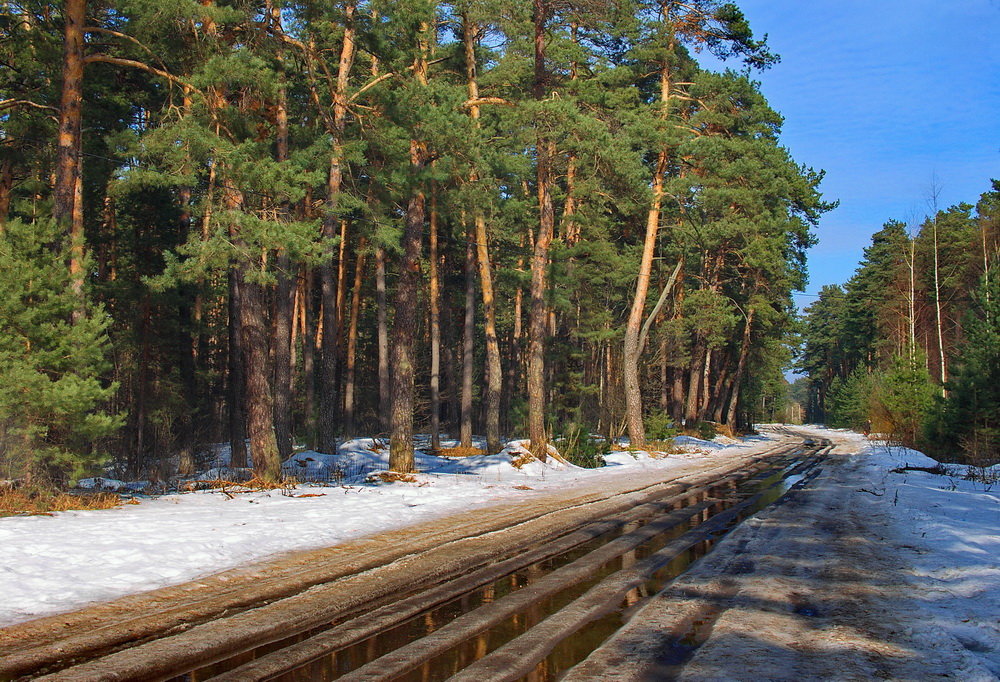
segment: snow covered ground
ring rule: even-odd
[[[286,471],[300,480],[337,481],[327,485],[303,484],[287,491],[251,492],[209,490],[141,499],[113,510],[64,512],[46,516],[0,518],[0,627],[74,609],[86,604],[183,582],[290,551],[317,548],[475,508],[535,495],[540,491],[568,488],[605,477],[629,476],[639,470],[667,470],[724,452],[720,444],[686,438],[682,447],[691,451],[659,459],[644,453],[615,452],[607,457],[608,467],[587,470],[550,459],[546,465],[533,460],[518,468],[511,463],[525,452],[515,441],[499,455],[449,458],[417,453],[418,473],[412,482],[365,483],[367,475],[387,468],[388,449],[370,438],[345,442],[336,456],[306,451],[297,454],[285,464]],[[128,490],[136,487],[110,478],[87,482],[99,488]],[[215,461],[213,477],[217,476],[224,461]],[[747,448],[751,443],[737,443],[726,447]]]
[[[867,497],[880,500],[892,519],[887,530],[898,557],[911,567],[907,573],[912,585],[911,596],[923,628],[944,631],[983,662],[992,674],[1000,678],[1000,466],[972,471],[976,480],[969,480],[969,466],[945,465],[946,475],[917,471],[891,472],[907,466],[933,468],[939,463],[921,453],[904,448],[859,442],[872,484],[870,493],[862,493]]]

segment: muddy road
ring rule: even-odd
[[[828,443],[783,432],[779,439],[731,457],[699,460],[664,477],[663,471],[604,480],[600,486],[538,495],[530,501],[487,508],[321,550],[292,554],[272,561],[70,613],[32,621],[0,631],[0,679],[105,680],[318,680],[557,679],[616,633],[641,608],[740,521],[779,498],[791,485],[807,483],[830,448]]]

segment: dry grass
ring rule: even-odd
[[[487,453],[483,450],[475,447],[468,447],[458,446],[456,447],[440,449],[436,454],[440,456],[458,458],[460,458],[485,455]]]
[[[538,460],[529,452],[524,452],[513,458],[511,462],[512,466],[519,469],[528,464]]]
[[[47,515],[55,512],[73,510],[100,510],[117,508],[124,503],[119,495],[112,493],[71,494],[41,490],[0,490],[0,516]]]
[[[730,438],[737,438],[738,436],[734,430],[731,425],[727,424],[717,423],[716,428],[717,435],[721,435]]]
[[[683,448],[675,444],[671,438],[666,440],[652,440],[647,442],[646,447],[646,451],[654,458],[677,454],[681,454],[685,452]]]
[[[383,471],[369,477],[369,480],[374,481],[380,481],[386,483],[402,482],[411,483],[416,483],[417,481],[415,477],[409,474],[406,474],[389,471]]]

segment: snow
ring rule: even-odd
[[[440,457],[416,451],[417,473],[411,482],[370,482],[370,475],[388,469],[388,447],[386,442],[366,437],[345,442],[335,456],[303,450],[286,461],[283,469],[301,483],[286,490],[246,492],[236,486],[138,499],[115,510],[59,512],[48,516],[20,516],[0,519],[0,627],[78,608],[87,604],[184,582],[290,551],[317,548],[475,508],[536,495],[540,491],[567,488],[608,476],[627,476],[638,469],[668,469],[721,452],[714,444],[687,444],[690,452],[664,457],[641,452],[617,452],[607,456],[611,466],[586,470],[550,457],[546,463],[531,460],[518,468],[512,462],[527,454],[525,441],[511,441],[500,454],[458,458]],[[244,480],[228,464],[228,446],[220,446],[214,450],[209,470],[188,480],[189,488],[199,488],[198,482]],[[81,480],[81,488],[110,491],[135,491],[143,486],[111,478]],[[417,447],[430,445],[426,437],[417,437]],[[443,441],[443,448],[459,445],[454,441]]]
[[[865,502],[877,505],[889,518],[888,526],[884,529],[892,546],[908,566],[911,602],[905,605],[908,618],[926,628],[946,632],[979,659],[995,675],[1000,677],[1000,464],[983,470],[961,465],[945,464],[946,475],[917,471],[892,472],[907,466],[931,468],[942,465],[922,453],[899,446],[889,446],[850,432],[838,431],[836,436],[852,440],[864,464],[869,485],[856,493]],[[829,431],[812,429],[820,437]]]

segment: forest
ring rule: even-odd
[[[236,467],[249,461],[262,481],[280,477],[280,463],[299,443],[327,453],[350,434],[389,437],[392,470],[413,470],[413,432],[455,434],[466,447],[480,433],[493,453],[510,437],[527,437],[534,455],[544,461],[549,441],[579,433],[629,437],[633,447],[706,422],[746,428],[784,387],[796,324],[792,293],[806,285],[805,254],[820,216],[834,206],[818,192],[823,173],[798,164],[779,140],[782,121],[751,78],[778,60],[734,5],[713,0],[299,0],[3,0],[0,4],[0,379],[0,477],[66,481],[113,462],[122,476],[165,477],[192,472],[206,443],[230,442]],[[846,292],[829,290],[812,309],[807,366],[817,385],[815,409],[830,408],[840,386],[907,348],[923,353],[934,381],[964,376],[943,362],[976,330],[960,322],[973,294],[972,238],[982,220],[960,206],[934,218],[940,314],[928,307],[928,226],[912,241],[898,225],[886,227]],[[908,262],[916,309],[869,305],[888,283],[898,287]],[[888,333],[889,344],[850,345],[839,336],[848,324]],[[699,67],[699,53],[728,61],[723,73]],[[989,232],[996,253],[996,211]]]
[[[809,378],[808,418],[833,425],[880,433],[899,443],[922,450],[943,461],[960,461],[984,468],[1000,462],[1000,282],[995,271],[1000,254],[1000,181],[993,180],[991,190],[981,195],[976,204],[962,203],[943,209],[937,208],[933,191],[930,200],[931,213],[921,221],[888,221],[873,235],[855,275],[843,286],[824,286],[818,298],[805,312],[801,366]]]

